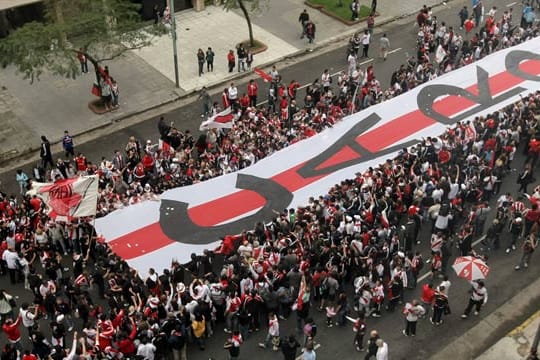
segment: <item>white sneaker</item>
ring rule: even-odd
[[[475,316],[479,315],[479,313],[480,312],[476,311],[474,313]]]
[[[511,250],[510,248],[507,248],[505,252],[507,253],[505,254],[509,254]]]
[[[528,268],[528,264],[526,263],[524,263],[524,267],[527,268]]]
[[[516,270],[520,270],[520,266],[518,265],[513,268]]]

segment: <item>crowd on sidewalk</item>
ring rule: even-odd
[[[452,127],[438,137],[427,138],[416,146],[402,150],[397,157],[335,185],[326,195],[312,198],[305,206],[280,211],[269,223],[266,218],[240,235],[227,235],[219,249],[192,256],[190,264],[173,263],[161,275],[152,268],[144,280],[97,237],[89,220],[71,224],[54,223],[44,213],[44,205],[38,197],[20,198],[3,194],[0,202],[2,245],[2,271],[15,287],[19,283],[34,294],[18,306],[8,291],[0,291],[1,326],[8,340],[1,359],[32,358],[68,359],[95,358],[186,359],[188,346],[202,349],[221,321],[230,337],[225,346],[231,358],[239,358],[242,344],[263,327],[269,331],[261,347],[283,352],[285,359],[293,359],[302,348],[305,360],[315,359],[316,324],[312,313],[318,310],[326,314],[326,327],[345,326],[348,314],[356,313],[354,341],[358,350],[382,360],[388,357],[388,346],[373,329],[367,342],[368,317],[391,316],[402,305],[406,289],[415,287],[420,270],[429,265],[432,280],[423,286],[421,301],[405,302],[402,313],[408,323],[403,335],[415,337],[418,318],[433,310],[431,321],[435,327],[443,324],[444,315],[450,313],[448,265],[453,247],[458,247],[461,255],[483,256],[473,251],[471,241],[486,232],[486,244],[493,253],[503,246],[508,254],[518,250],[522,255],[516,270],[527,267],[537,243],[540,191],[537,187],[527,199],[500,193],[501,184],[512,171],[512,160],[519,149],[527,156],[525,168],[518,174],[519,192],[528,193],[540,153],[540,136],[537,132],[540,91],[493,113]],[[109,160],[105,157],[95,165],[79,153],[71,162],[53,161],[48,139],[43,139],[42,162],[33,175],[40,180],[65,178],[80,173],[100,175],[99,215],[139,201],[155,199],[165,189],[194,183],[248,166],[283,147],[324,130],[346,114],[386,99],[371,67],[364,72],[354,65],[351,73],[341,73],[335,90],[327,70],[307,91],[302,108],[295,103],[299,84],[293,81],[285,87],[276,68],[272,69],[268,93],[274,102],[265,107],[256,107],[257,90],[248,88],[241,97],[233,84],[223,92],[223,107],[232,107],[236,120],[230,131],[212,129],[195,140],[189,131],[182,133],[162,118],[158,125],[163,145],[148,143],[143,147],[134,137]],[[425,57],[398,70],[388,97],[407,90],[460,63],[457,55],[432,67]],[[480,32],[481,55],[535,35],[536,29],[518,29],[509,34]],[[462,317],[481,310],[488,297],[485,283],[473,281],[470,301]],[[297,335],[285,337],[279,321],[294,315]],[[70,158],[75,153],[72,139],[66,132],[63,147]],[[431,253],[424,257],[416,248],[420,241],[429,241]],[[21,171],[17,176],[23,193],[30,178]],[[214,256],[225,257],[223,269],[212,268]],[[31,344],[22,349],[21,323]],[[454,36],[445,43],[446,32],[436,47],[451,47]],[[219,105],[214,103],[209,111],[217,115]],[[489,213],[496,214],[494,222],[486,223]],[[507,232],[511,235],[507,244],[500,244]],[[418,236],[428,228],[429,239]],[[71,333],[76,324],[82,331]]]

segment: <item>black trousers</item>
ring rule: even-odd
[[[363,45],[362,53],[362,57],[368,57],[369,44],[365,45]]]
[[[432,322],[437,323],[438,323],[441,321],[444,310],[444,308],[442,307],[434,307],[433,317],[432,318]]]
[[[476,301],[471,298],[470,297],[468,305],[464,312],[465,315],[469,315],[473,307],[475,307],[476,311],[478,312],[480,311],[483,304],[483,301]]]
[[[417,321],[410,321],[406,320],[406,326],[405,333],[408,335],[416,335],[416,329]]]

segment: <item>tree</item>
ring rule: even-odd
[[[246,4],[249,4],[250,11],[257,11],[261,10],[263,6],[262,2],[266,3],[268,0],[224,0],[223,3],[224,8],[228,11],[232,9],[240,8],[246,20],[248,27],[249,35],[250,47],[254,47],[255,44],[254,40],[251,20],[249,14],[248,7],[247,9]]]
[[[44,0],[44,20],[27,23],[0,41],[0,58],[3,66],[12,65],[30,81],[39,80],[39,76],[46,71],[56,75],[75,79],[82,72],[76,55],[80,51],[93,66],[97,81],[99,84],[100,70],[100,63],[119,57],[128,50],[141,48],[150,45],[152,38],[165,31],[161,25],[149,26],[143,22],[139,14],[140,5],[134,4],[129,0]]]

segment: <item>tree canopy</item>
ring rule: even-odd
[[[233,9],[240,8],[246,20],[248,27],[250,46],[253,47],[254,45],[254,39],[251,20],[249,15],[249,11],[253,12],[262,10],[268,3],[269,0],[224,0],[223,5],[227,11]]]
[[[128,50],[148,46],[155,35],[162,34],[165,30],[162,25],[150,25],[143,22],[139,13],[140,6],[128,0],[44,0],[44,21],[33,21],[25,24],[0,41],[0,58],[3,66],[14,65],[24,78],[33,81],[46,71],[56,75],[75,79],[80,73],[81,69],[76,55],[80,49],[97,72],[98,63],[114,59]]]

